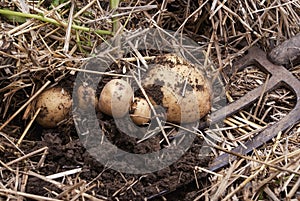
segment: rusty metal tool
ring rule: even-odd
[[[249,49],[248,54],[241,58],[235,65],[236,69],[242,69],[250,65],[255,65],[263,71],[270,74],[270,78],[266,85],[267,86],[260,86],[244,95],[243,97],[211,114],[211,123],[215,123],[222,120],[231,115],[241,110],[258,99],[263,91],[263,89],[265,93],[280,86],[285,86],[294,92],[297,102],[294,108],[290,112],[290,113],[274,124],[268,126],[254,137],[250,140],[245,143],[245,147],[241,146],[241,145],[230,151],[240,154],[247,154],[254,149],[259,147],[273,138],[280,132],[290,127],[296,123],[300,120],[300,81],[294,76],[287,69],[282,66],[271,63],[267,58],[267,54],[263,51],[257,47],[253,47]],[[236,158],[236,157],[226,153],[221,155],[213,160],[209,167],[209,170],[215,171],[227,165]]]

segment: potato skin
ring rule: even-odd
[[[210,112],[212,104],[212,91],[210,83],[203,73],[193,65],[189,64],[184,60],[174,55],[167,55],[159,61],[160,62],[150,69],[144,79],[143,85],[153,105],[161,105],[166,109],[167,121],[178,123],[189,123],[197,121]],[[157,99],[156,97],[160,92],[162,98]],[[151,90],[154,86],[157,90]],[[155,92],[159,89],[159,93]]]
[[[115,118],[121,118],[125,116],[129,111],[130,106],[133,100],[133,91],[129,83],[124,80],[120,79],[113,79],[107,83],[102,90],[99,98],[98,105],[98,109],[102,112]]]
[[[80,85],[77,90],[78,107],[82,109],[82,110],[95,109],[93,108],[97,107],[98,101],[97,97],[95,95],[95,91],[92,87],[88,86],[86,86]]]
[[[66,118],[71,109],[72,104],[72,100],[70,95],[67,91],[60,87],[55,87],[45,91],[38,96],[36,104],[36,109],[41,108],[41,110],[39,114],[36,119],[36,120],[39,124],[45,128],[52,128],[56,127],[58,123]]]
[[[142,125],[148,123],[151,117],[151,109],[148,103],[145,98],[135,97],[130,109],[130,116],[133,122],[137,125]]]

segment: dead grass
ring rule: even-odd
[[[74,76],[75,72],[92,54],[96,47],[112,36],[104,33],[98,30],[112,31],[112,19],[118,19],[119,27],[128,30],[156,26],[184,33],[205,48],[207,55],[215,64],[217,72],[223,77],[226,85],[228,102],[230,102],[242,96],[248,91],[264,83],[268,76],[256,68],[249,68],[242,72],[234,72],[232,62],[243,54],[252,46],[256,45],[267,51],[289,38],[300,32],[300,0],[259,1],[253,0],[237,1],[204,0],[152,1],[122,1],[116,11],[109,8],[109,3],[105,1],[66,1],[54,7],[50,6],[49,1],[0,1],[1,7],[19,12],[41,16],[48,19],[18,17],[1,15],[0,42],[0,119],[0,178],[5,173],[9,179],[0,179],[0,195],[8,200],[107,200],[105,196],[93,194],[94,182],[72,177],[79,169],[51,177],[38,174],[34,170],[47,164],[46,156],[48,147],[44,147],[35,151],[28,151],[34,142],[29,140],[19,140],[32,131],[31,126],[35,117],[34,98],[45,88],[64,82]],[[194,200],[278,200],[297,200],[300,196],[299,158],[300,134],[300,123],[287,130],[277,134],[277,138],[252,153],[250,157],[238,159],[230,166],[208,176],[212,184],[205,189],[199,189]],[[265,95],[257,102],[248,108],[225,120],[223,128],[213,132],[217,134],[220,141],[219,145],[227,150],[244,143],[266,126],[278,121],[290,111],[297,101],[291,90],[284,88],[279,88]],[[35,195],[24,192],[30,175],[58,188],[61,193],[51,192],[46,195]],[[295,66],[290,70],[299,78],[300,66]],[[215,157],[221,154],[223,150],[214,150]],[[32,157],[39,158],[38,163],[30,161]],[[65,177],[64,182],[58,182],[54,179]],[[196,171],[207,171],[197,167]],[[281,167],[287,171],[283,171],[275,167]],[[126,181],[127,188],[133,191]],[[229,71],[232,76],[228,76]]]

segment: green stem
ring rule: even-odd
[[[57,25],[61,25],[65,27],[67,26],[67,23],[63,22],[59,22],[51,18],[50,18],[35,14],[31,14],[19,12],[4,9],[0,9],[0,14],[5,15],[21,17],[28,18],[32,18],[45,22],[51,23]],[[111,31],[103,30],[96,29],[96,30],[91,29],[86,27],[80,26],[73,24],[71,27],[74,29],[89,32],[94,32],[101,35],[111,35],[112,33]]]
[[[121,0],[110,0],[110,6],[113,10],[114,9],[118,8],[119,2]]]
[[[113,18],[112,21],[113,25],[112,29],[113,27],[112,32],[115,34],[117,32],[119,27],[118,26],[118,18]],[[117,9],[119,4],[119,0],[110,0],[110,5],[111,9]]]

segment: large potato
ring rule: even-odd
[[[166,109],[167,119],[168,121],[176,123],[188,123],[197,121],[209,113],[211,106],[211,101],[212,93],[210,83],[201,71],[195,67],[189,64],[181,58],[173,55],[167,55],[160,63],[151,68],[145,77],[143,85],[153,105],[161,105]]]

